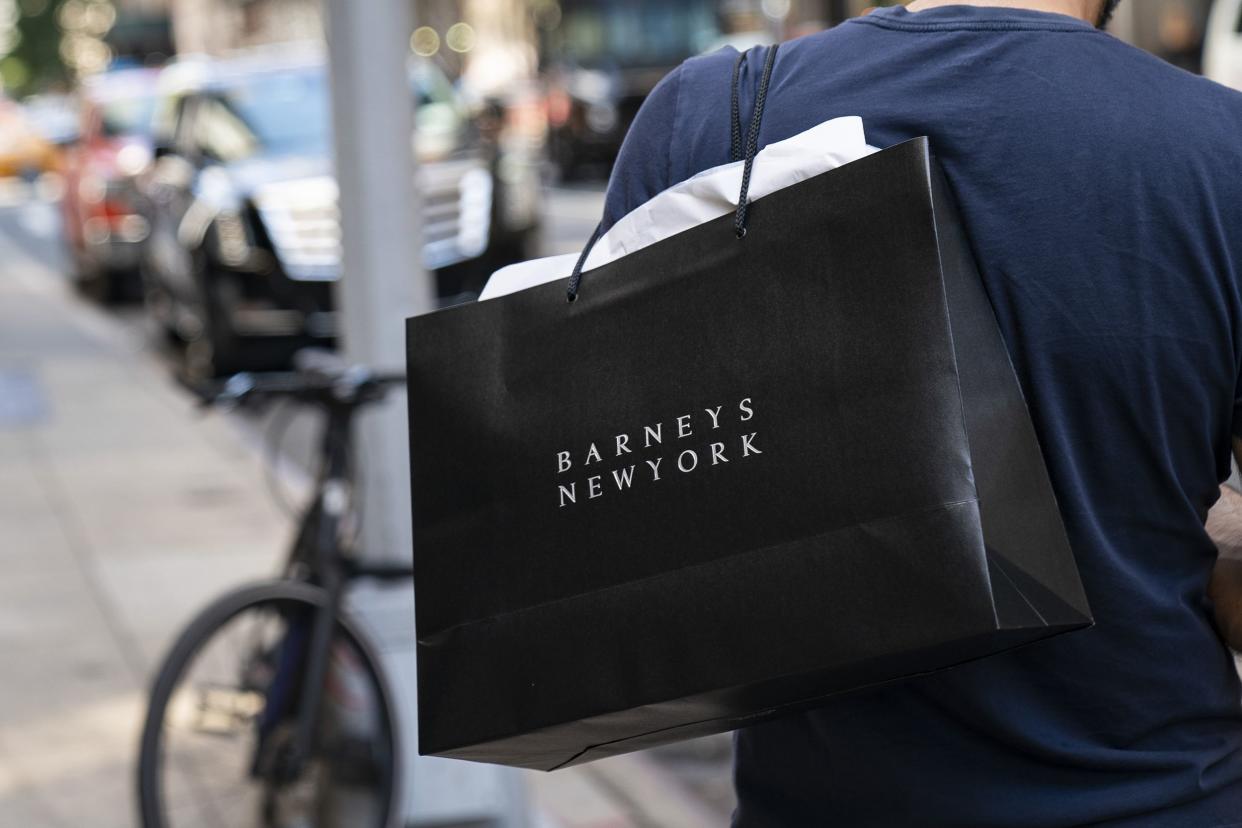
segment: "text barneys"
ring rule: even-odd
[[[650,459],[635,455],[635,448],[644,453],[651,449],[676,448],[676,443],[704,433],[710,437],[733,421],[746,423],[755,417],[752,398],[739,400],[735,410],[726,411],[722,405],[675,417],[666,436],[663,421],[643,427],[640,432],[622,433],[601,444],[592,442],[584,453],[576,457],[570,449],[556,452],[557,475],[565,475],[577,468],[589,473],[597,466],[605,466],[605,457],[614,463],[617,458],[625,458],[620,466],[590,474],[583,479],[558,484],[559,507],[563,508],[579,501],[578,482],[585,484],[581,492],[587,500],[601,497],[608,491],[624,491],[635,485],[635,479],[659,482],[665,473],[688,474],[701,467],[714,466],[730,462],[730,457],[741,459],[762,453],[755,443],[757,432],[743,433],[730,438],[723,435],[706,445],[680,450],[667,468],[662,465],[672,454],[663,455]],[[624,465],[631,458],[634,462]]]

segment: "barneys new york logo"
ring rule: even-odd
[[[666,473],[689,474],[702,467],[715,466],[764,453],[755,445],[756,431],[726,437],[733,423],[747,423],[755,418],[753,400],[748,397],[739,401],[735,410],[727,410],[721,405],[676,417],[666,435],[662,421],[633,432],[635,439],[631,444],[631,432],[620,433],[604,443],[602,453],[598,443],[592,442],[578,462],[570,449],[556,453],[557,476],[568,474],[579,467],[586,478],[558,484],[559,507],[564,508],[577,503],[581,494],[586,501],[601,497],[607,492],[623,492],[633,487],[637,481],[659,482]],[[692,439],[697,436],[715,438],[703,445],[677,450],[679,441]],[[673,459],[669,466],[663,466],[666,459]],[[651,459],[653,451],[662,453]]]

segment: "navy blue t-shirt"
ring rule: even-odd
[[[819,709],[738,732],[736,743],[737,822],[743,826],[1032,826],[1242,826],[1242,707],[1233,659],[1214,630],[1204,591],[1216,553],[1202,525],[1227,473],[1242,351],[1242,95],[1178,70],[1067,15],[957,5],[913,13],[896,6],[780,47],[760,143],[782,140],[834,116],[861,115],[870,144],[882,147],[927,134],[957,195],[993,304],[1028,400],[1095,616],[1095,627],[908,683],[841,698]],[[655,89],[631,129],[608,190],[606,224],[672,184],[730,159],[729,83],[735,52],[726,50],[685,62]],[[746,120],[764,55],[757,54],[743,75]]]

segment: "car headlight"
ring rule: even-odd
[[[223,212],[217,215],[215,222],[215,232],[217,243],[217,251],[221,262],[226,265],[237,267],[245,265],[249,259],[250,251],[250,242],[245,223],[238,214],[231,212]]]
[[[618,119],[616,108],[609,104],[594,104],[587,107],[586,114],[586,123],[591,130],[598,133],[609,133],[616,127]]]
[[[85,203],[92,205],[102,204],[107,194],[107,182],[98,175],[86,174],[81,177],[78,187],[79,198]]]
[[[125,146],[117,153],[116,160],[117,169],[124,174],[132,177],[144,172],[153,159],[151,150],[141,144],[132,143]]]

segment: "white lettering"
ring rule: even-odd
[[[628,487],[632,486],[635,465],[631,465],[627,469],[613,470],[612,473],[618,489],[623,490]]]
[[[602,462],[602,457],[595,444],[591,443],[584,465],[589,465],[592,461],[592,456],[596,462]]]
[[[752,419],[754,415],[753,408],[751,407],[752,399],[748,397],[739,402],[739,409],[741,413],[740,420],[744,422]]]
[[[611,441],[591,442],[586,452],[580,455],[576,449],[556,451],[557,475],[564,475],[579,466],[605,465],[603,451],[615,448],[614,457],[657,453],[642,450],[663,445],[663,423],[642,426],[643,445],[639,447],[631,439],[638,431],[615,434]],[[617,491],[622,492],[634,488],[640,459],[650,470],[652,483],[660,481],[663,458],[632,457],[634,462],[621,466],[617,460],[606,464],[615,468],[601,469],[594,476],[588,469],[579,480],[557,486],[560,509],[577,503],[577,482],[585,482],[588,500],[598,499],[605,494],[605,481],[610,474]],[[693,443],[694,447],[680,451],[673,462],[681,473],[688,474],[697,470],[705,458],[710,456],[710,466],[729,464],[736,456],[730,457],[729,440],[735,439],[735,427],[731,426],[726,430],[730,435],[713,442],[704,433]],[[690,413],[675,417],[676,441],[695,436],[695,421],[701,410],[710,419],[710,426],[699,431],[715,431],[728,424],[723,416],[724,405],[694,409]],[[758,431],[740,435],[742,458],[765,453],[756,445]],[[755,418],[753,397],[745,397],[736,404],[740,421],[744,423]]]

